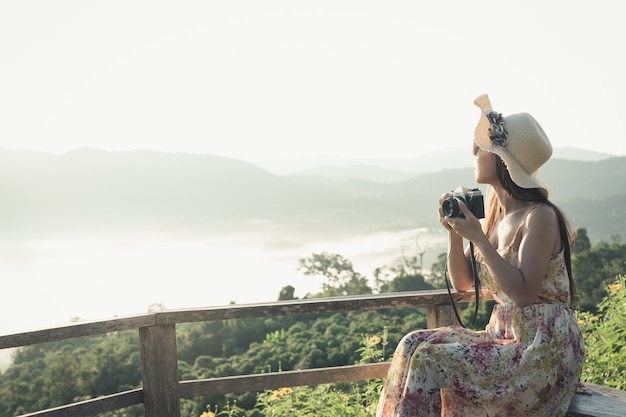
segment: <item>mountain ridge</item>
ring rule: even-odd
[[[253,162],[277,175],[321,176],[329,178],[339,179],[356,178],[385,183],[404,180],[416,175],[448,169],[468,167],[473,167],[473,158],[468,147],[452,147],[452,148],[430,151],[417,156],[402,158],[350,158],[322,155],[271,161]],[[589,161],[598,161],[617,156],[606,153],[602,153],[570,147],[555,148],[553,158],[558,159]]]
[[[232,158],[210,155],[139,150],[133,151],[103,151],[95,149],[83,149],[59,155],[39,152],[0,149],[0,190],[5,199],[0,208],[0,230],[6,236],[27,234],[88,232],[95,229],[142,228],[210,234],[265,230],[299,236],[342,236],[388,230],[406,230],[419,227],[437,226],[434,204],[442,193],[459,185],[472,185],[474,176],[473,168],[467,166],[448,168],[409,176],[395,181],[377,181],[366,178],[344,177],[335,178],[316,175],[278,175],[252,163]],[[623,221],[626,194],[622,191],[626,182],[626,157],[610,157],[605,159],[581,161],[555,158],[542,167],[540,175],[555,193],[555,203],[564,205],[576,226],[587,227],[592,239],[607,239],[616,234],[626,236],[626,227]]]

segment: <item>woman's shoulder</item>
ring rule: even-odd
[[[538,204],[531,206],[528,211],[525,220],[526,226],[530,226],[532,224],[546,225],[555,223],[559,220],[556,212],[551,206],[542,203],[538,203]]]
[[[531,209],[526,217],[523,226],[525,233],[530,239],[532,241],[538,240],[544,243],[553,242],[552,252],[558,251],[561,247],[560,241],[559,224],[558,216],[555,210],[547,204],[538,204]],[[534,239],[530,237],[534,235]]]

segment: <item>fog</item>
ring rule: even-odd
[[[93,320],[145,313],[152,304],[159,303],[168,309],[214,306],[235,302],[239,304],[276,301],[282,286],[293,285],[299,298],[319,291],[324,278],[305,276],[297,270],[298,260],[320,252],[338,253],[353,262],[354,269],[370,279],[375,268],[391,264],[403,254],[411,255],[425,249],[424,267],[428,269],[444,249],[445,241],[442,234],[424,229],[415,229],[398,232],[385,232],[341,239],[298,242],[285,236],[235,234],[217,237],[179,236],[151,233],[85,235],[78,237],[62,237],[2,243],[1,272],[3,279],[3,296],[0,312],[5,319],[0,325],[0,335],[67,324],[72,320]]]

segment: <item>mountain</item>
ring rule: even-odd
[[[414,172],[382,167],[375,165],[359,165],[357,164],[343,167],[332,165],[321,165],[294,173],[293,175],[305,177],[322,177],[340,180],[354,178],[374,182],[387,183],[405,180],[414,176]]]
[[[0,228],[9,233],[54,233],[96,229],[160,227],[184,230],[229,231],[232,225],[244,229],[243,221],[271,221],[277,212],[286,217],[306,212],[308,206],[324,207],[345,199],[339,192],[327,187],[309,186],[305,189],[291,179],[279,177],[245,161],[215,156],[147,151],[110,152],[93,149],[82,149],[58,156],[39,152],[0,150],[0,190],[5,197],[0,209]]]
[[[390,182],[305,175],[277,175],[246,161],[209,155],[145,151],[111,152],[94,149],[82,149],[61,155],[38,152],[0,149],[0,191],[3,198],[0,208],[0,233],[3,237],[52,234],[91,233],[96,230],[133,229],[166,230],[179,233],[209,234],[252,233],[262,230],[303,238],[310,237],[353,236],[357,234],[437,226],[436,203],[442,193],[462,185],[473,185],[474,172],[472,167],[441,168],[437,171],[415,174],[406,179]],[[551,159],[541,171],[541,177],[553,190],[557,204],[562,205],[576,227],[586,227],[592,240],[608,240],[614,235],[626,236],[626,191],[626,157],[613,157],[595,161]],[[396,165],[401,173],[405,166],[397,160]]]
[[[284,160],[255,162],[258,166],[278,175],[290,175],[319,176],[336,179],[356,178],[385,183],[409,179],[414,175],[440,171],[446,169],[473,167],[474,161],[469,147],[454,147],[432,151],[414,157],[402,158],[376,158],[360,159],[346,158],[322,155]],[[586,161],[599,161],[615,156],[609,154],[590,151],[569,147],[555,148],[553,158],[560,159]]]
[[[599,161],[610,158],[616,156],[606,153],[601,153],[570,147],[561,147],[554,149],[553,157],[559,159],[577,160],[584,161]]]
[[[455,147],[447,149],[428,152],[415,157],[399,158],[365,158],[361,159],[321,155],[270,161],[262,161],[254,162],[259,166],[277,175],[308,174],[314,173],[318,174],[323,173],[331,167],[337,171],[342,170],[349,174],[354,173],[351,167],[359,167],[358,173],[363,175],[366,167],[370,167],[373,171],[385,173],[385,169],[396,174],[400,173],[407,178],[416,174],[438,171],[442,169],[465,167],[473,165],[473,161],[469,148],[463,147]],[[386,179],[376,179],[372,173],[367,173],[367,178],[360,176],[356,178],[368,179],[386,183]]]

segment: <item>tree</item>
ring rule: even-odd
[[[403,263],[399,266],[403,268],[406,275],[417,275],[422,273],[423,265],[423,258],[426,253],[428,248],[430,244],[430,240],[425,243],[426,244],[421,244],[419,238],[419,234],[412,239],[415,250],[409,256],[407,253],[408,249],[403,246],[402,249],[402,255]]]
[[[447,253],[443,253],[439,254],[436,262],[432,264],[431,269],[430,280],[434,286],[444,288],[445,286],[445,281],[446,277],[445,276],[447,257]]]
[[[287,285],[282,288],[279,294],[279,296],[278,300],[280,301],[289,300],[293,300],[297,298],[295,297],[294,296],[295,292],[295,288],[291,285]]]
[[[393,292],[427,290],[435,288],[432,283],[426,282],[425,276],[422,274],[423,266],[423,257],[426,252],[430,242],[426,242],[426,244],[421,244],[419,240],[419,236],[415,236],[412,241],[415,249],[410,251],[406,246],[402,246],[400,259],[390,266],[386,265],[375,269],[374,274],[374,280],[376,288],[380,293]]]
[[[591,248],[591,244],[587,234],[587,230],[584,228],[580,228],[576,230],[573,248],[573,253],[581,253],[590,249]]]
[[[327,282],[322,285],[323,289],[322,296],[339,296],[365,294],[372,293],[371,289],[367,283],[367,279],[359,273],[354,270],[352,262],[340,255],[324,252],[322,253],[314,253],[308,258],[303,258],[299,260],[298,270],[308,276],[323,276],[327,278]]]
[[[388,284],[382,285],[383,292],[399,292],[410,291],[429,290],[434,288],[433,286],[425,281],[424,276],[420,274],[414,275],[402,275],[398,276],[393,279]]]

